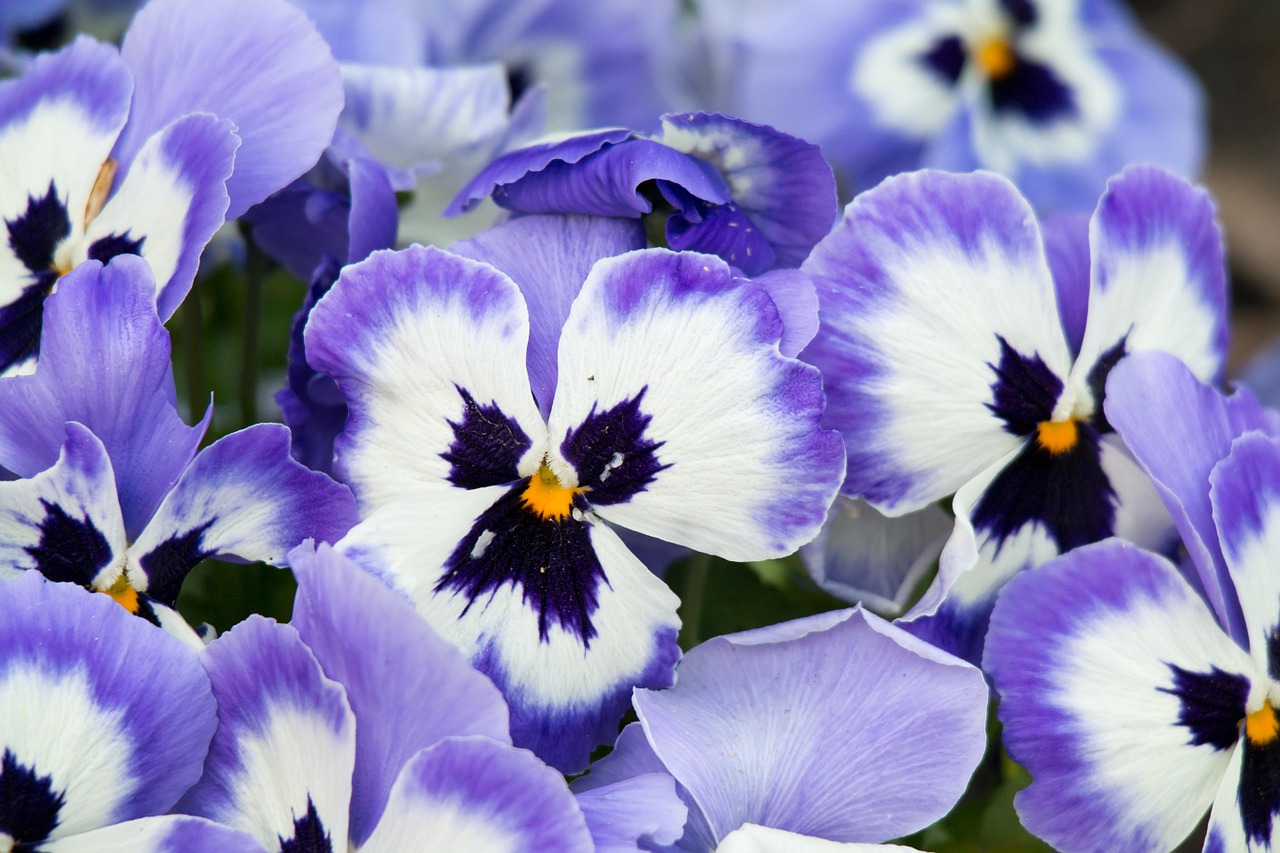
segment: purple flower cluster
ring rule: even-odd
[[[149,0],[115,47],[82,34],[53,52],[11,55],[22,73],[0,83],[0,677],[0,851],[680,851],[684,853],[828,853],[950,843],[939,821],[1013,759],[1033,778],[1015,805],[1027,830],[1064,851],[1172,850],[1207,818],[1206,851],[1269,851],[1280,827],[1280,417],[1244,389],[1220,393],[1229,333],[1224,248],[1211,199],[1192,183],[1204,135],[1197,86],[1110,1],[912,0],[896,3],[571,0],[492,2]],[[245,255],[307,285],[290,329],[269,329],[289,351],[278,423],[250,423],[202,447],[214,413],[180,410],[167,322],[219,258]],[[287,566],[297,583],[288,623],[254,614],[234,625],[192,625],[179,598],[185,579],[208,559]],[[708,586],[711,559],[808,595],[807,615],[695,641],[703,599],[736,592]],[[0,11],[0,35],[85,5],[26,1]],[[989,700],[999,701],[1000,740],[988,739]],[[696,584],[663,580],[674,559]]]

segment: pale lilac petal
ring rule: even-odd
[[[664,771],[635,776],[612,784],[575,791],[577,803],[583,813],[597,853],[629,853],[676,842],[682,836],[688,810],[677,793],[675,780]]]
[[[39,848],[50,853],[230,853],[261,853],[262,850],[252,837],[236,830],[201,818],[178,815],[165,815],[137,819],[43,843]]]

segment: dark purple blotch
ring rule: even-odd
[[[1180,702],[1178,724],[1188,729],[1191,734],[1189,745],[1210,745],[1220,751],[1233,747],[1240,738],[1239,724],[1246,714],[1246,703],[1250,687],[1248,679],[1239,674],[1226,672],[1216,667],[1207,673],[1189,671],[1173,664],[1167,664],[1173,676],[1173,687],[1156,688],[1161,692],[1175,696]]]
[[[464,405],[461,421],[448,421],[454,432],[454,440],[447,451],[439,455],[452,466],[447,478],[454,485],[469,489],[512,483],[520,478],[517,468],[520,459],[531,446],[531,442],[515,420],[509,418],[495,405],[480,406],[467,390],[455,385]]]
[[[112,551],[106,538],[90,521],[73,518],[59,505],[40,499],[46,515],[40,524],[40,540],[35,544],[23,548],[35,562],[35,569],[51,581],[73,583],[92,590],[92,579],[112,560]]]
[[[1243,755],[1238,796],[1237,800],[1246,837],[1257,849],[1271,849],[1273,820],[1280,814],[1280,736],[1262,744],[1255,744],[1247,736],[1240,739]]]
[[[105,264],[117,256],[124,254],[140,255],[146,239],[145,236],[133,239],[130,229],[121,234],[112,234],[94,241],[88,249],[87,256],[91,259]]]
[[[1064,116],[1074,115],[1078,110],[1073,93],[1051,68],[1018,55],[1013,69],[1008,73],[990,81],[990,97],[993,110],[998,113],[1019,112],[1033,122],[1046,124]]]
[[[53,790],[52,776],[40,776],[31,768],[19,763],[15,755],[6,748],[0,760],[0,835],[7,835],[17,843],[19,848],[46,840],[59,824],[59,815],[66,793]]]
[[[1103,352],[1088,374],[1087,381],[1094,403],[1093,427],[1102,435],[1114,431],[1105,415],[1104,406],[1106,381],[1111,371],[1127,353],[1127,344],[1128,332],[1118,342]]]
[[[216,522],[216,517],[183,533],[175,535],[160,543],[139,559],[139,564],[147,578],[147,594],[152,598],[169,606],[174,606],[182,584],[187,575],[206,557],[211,556],[213,552],[202,547],[203,535]]]
[[[595,405],[579,427],[568,430],[560,448],[563,458],[573,466],[591,504],[602,506],[624,503],[647,487],[659,472],[671,466],[659,462],[656,452],[664,443],[647,438],[645,432],[652,418],[640,408],[647,390],[647,385],[633,397],[599,413]]]
[[[308,796],[306,814],[294,820],[294,832],[292,838],[287,840],[279,836],[280,844],[280,853],[333,853],[331,837],[321,821],[312,799]]]
[[[1040,422],[1050,420],[1055,406],[1063,388],[1063,382],[1044,362],[1038,355],[1024,356],[1011,346],[1003,336],[997,336],[1001,351],[999,365],[988,364],[995,374],[995,380],[992,384],[993,402],[985,404],[990,411],[1005,422],[1005,431],[1024,438],[1035,433]]]
[[[939,40],[925,53],[921,56],[921,62],[949,85],[956,85],[966,61],[966,54],[962,41],[958,36],[950,35]]]
[[[58,244],[70,234],[71,224],[66,208],[59,198],[55,185],[51,182],[46,194],[39,198],[30,195],[27,209],[15,219],[5,221],[10,248],[31,274],[32,279],[15,300],[0,308],[0,373],[35,356],[37,352],[42,328],[43,302],[60,275],[54,267],[54,256]]]

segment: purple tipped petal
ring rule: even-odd
[[[127,533],[137,537],[194,454],[208,422],[188,428],[175,409],[169,338],[156,314],[155,288],[148,265],[140,258],[123,255],[104,268],[94,263],[84,264],[60,280],[57,292],[47,300],[41,360],[34,375],[9,378],[0,384],[0,465],[28,478],[53,464],[62,443],[64,423],[73,420],[85,425],[102,441],[112,461]]]
[[[1046,254],[1054,280],[1059,313],[1073,355],[1078,355],[1085,331],[1090,295],[1089,217],[1085,214],[1060,214],[1043,219],[1041,224]]]
[[[507,709],[499,692],[486,678],[471,668],[455,648],[439,637],[403,598],[330,548],[302,545],[289,556],[299,584],[292,622],[328,676],[342,684],[356,718],[356,760],[351,807],[351,841],[360,846],[372,834],[386,806],[396,775],[414,753],[449,736],[474,734],[509,743]]]
[[[1060,849],[1155,851],[1173,849],[1197,824],[1212,799],[1228,763],[1256,671],[1248,656],[1222,632],[1201,599],[1167,561],[1115,539],[1077,549],[1008,583],[996,605],[988,637],[985,663],[1001,695],[1000,714],[1010,755],[1029,769],[1034,782],[1014,801],[1025,827]]]
[[[139,589],[166,603],[174,604],[184,576],[204,558],[218,555],[281,565],[289,552],[306,538],[335,543],[356,522],[356,507],[349,488],[305,467],[289,456],[289,431],[279,424],[259,424],[224,437],[200,453],[191,463],[131,548],[147,579]]]
[[[985,747],[986,686],[979,671],[920,642],[865,612],[856,610],[821,615],[765,629],[713,639],[689,652],[680,666],[678,684],[667,691],[638,690],[633,702],[655,753],[703,810],[717,842],[746,822],[839,841],[877,842],[914,831],[945,815],[962,792]]]
[[[668,845],[677,841],[683,832],[688,810],[677,794],[675,780],[665,772],[640,775],[609,785],[576,792],[576,799],[589,827],[597,853],[628,853],[648,848],[652,845]]]
[[[0,745],[7,796],[16,782],[29,797],[8,800],[5,806],[25,809],[18,819],[45,825],[32,841],[64,836],[168,810],[196,780],[217,723],[214,698],[196,652],[129,613],[109,598],[68,584],[50,583],[32,572],[20,578],[0,581],[0,607],[6,616],[0,624]]]
[[[135,18],[123,42],[121,54],[136,82],[129,120],[114,152],[126,170],[142,149],[147,138],[180,116],[193,112],[207,112],[235,123],[242,144],[236,156],[235,171],[227,183],[230,205],[226,218],[233,219],[310,168],[331,140],[343,100],[340,71],[327,46],[306,16],[284,0],[221,0],[215,4],[193,0],[157,0],[148,4]]]
[[[473,736],[450,738],[417,754],[398,776],[382,820],[362,850],[368,853],[394,853],[414,849],[453,850],[554,850],[566,853],[590,853],[594,847],[584,819],[560,774],[540,763],[532,754],[486,738]]]
[[[594,263],[600,259],[645,247],[644,228],[639,222],[600,217],[570,216],[525,216],[488,229],[473,239],[460,241],[449,248],[451,252],[490,264],[516,281],[529,308],[530,334],[526,363],[534,395],[544,416],[549,413],[556,388],[557,350],[561,332],[573,303]]]
[[[813,281],[801,270],[774,269],[755,277],[751,281],[768,293],[776,308],[783,325],[783,333],[779,345],[780,352],[787,357],[796,357],[812,340],[819,328],[819,307],[817,295]]]
[[[49,853],[227,853],[232,850],[241,853],[259,853],[260,847],[252,837],[236,830],[201,818],[176,815],[165,815],[138,819],[40,844],[40,849]]]

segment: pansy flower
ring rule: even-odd
[[[408,595],[429,623],[502,689],[512,710],[512,738],[563,771],[581,769],[592,746],[612,738],[633,686],[666,686],[677,656],[675,596],[640,564],[604,521],[740,561],[787,554],[815,534],[838,485],[841,454],[838,437],[817,427],[824,400],[817,371],[779,353],[780,321],[771,299],[759,289],[733,283],[729,267],[712,256],[647,249],[596,261],[573,299],[534,299],[494,267],[430,248],[413,247],[350,266],[313,312],[304,336],[311,365],[335,377],[351,409],[345,432],[338,438],[336,471],[355,491],[362,520],[338,546]],[[556,250],[572,258],[573,243]]]
[[[642,774],[665,770],[673,775],[691,814],[682,839],[644,848],[699,853],[872,850],[887,840],[917,831],[944,816],[963,792],[986,747],[986,686],[979,670],[919,640],[861,609],[828,613],[710,640],[689,651],[678,667],[676,685],[668,690],[637,689],[633,702],[639,721],[624,728],[613,752],[572,785],[580,793]]]
[[[30,574],[17,579],[0,580],[0,775],[0,849],[57,853],[120,850],[148,853],[200,853],[244,849],[247,836],[195,817],[163,816],[198,778],[217,723],[215,698],[197,653],[172,638],[148,627],[102,597]]]
[[[1273,558],[1280,548],[1280,415],[1264,410],[1246,389],[1225,398],[1172,356],[1147,352],[1122,361],[1108,382],[1107,415],[1156,482],[1181,531],[1189,560],[1182,567],[1116,540],[1081,548],[1010,582],[994,610],[984,661],[1001,695],[1000,713],[1009,754],[1030,769],[1034,781],[1015,801],[1023,824],[1061,850],[1173,850],[1210,812],[1205,851],[1265,851],[1280,841],[1280,577]]]
[[[960,171],[982,168],[1010,177],[1039,210],[1089,210],[1109,177],[1131,162],[1150,162],[1193,178],[1200,165],[1205,133],[1201,92],[1190,73],[1141,32],[1128,11],[1112,0],[909,0],[893,3],[849,3],[838,0],[804,0],[792,4],[746,3],[739,0],[700,0],[698,59],[712,68],[700,84],[704,104],[772,125],[817,142],[855,192],[868,188],[890,174],[924,166]]]
[[[822,304],[822,328],[804,356],[823,370],[830,401],[827,422],[843,432],[849,456],[844,491],[896,516],[954,494],[955,529],[942,553],[938,578],[911,616],[928,617],[913,629],[972,660],[978,659],[987,614],[1002,583],[1015,572],[1083,544],[1118,535],[1156,550],[1171,544],[1173,529],[1150,484],[1114,433],[1102,409],[1106,376],[1129,351],[1164,350],[1178,355],[1203,379],[1219,376],[1226,351],[1227,323],[1221,239],[1207,194],[1160,170],[1135,166],[1113,179],[1087,226],[1058,221],[1046,233],[1049,252],[1031,208],[1005,179],[988,174],[953,175],[928,171],[895,177],[852,202],[841,225],[816,249],[804,269],[814,278]]]
[[[218,555],[280,563],[295,545],[309,537],[335,541],[354,523],[354,502],[348,489],[290,459],[288,430],[277,424],[259,424],[228,436],[196,453],[208,421],[189,428],[176,413],[168,337],[154,308],[154,286],[145,260],[121,256],[106,267],[88,262],[67,275],[48,301],[40,362],[33,374],[0,379],[0,464],[27,479],[0,483],[0,575],[32,571],[110,594],[133,612],[194,640],[190,629],[172,609],[184,577],[204,558]]]
[[[107,261],[121,254],[141,255],[152,266],[161,316],[167,320],[189,290],[203,246],[220,226],[309,168],[329,141],[342,102],[338,70],[322,40],[303,16],[280,0],[206,3],[189,0],[156,0],[137,16],[119,51],[82,36],[62,51],[35,59],[20,78],[0,84],[0,152],[6,165],[0,204],[5,236],[0,242],[0,371],[29,370],[39,341],[43,302],[61,276],[85,260]]]

